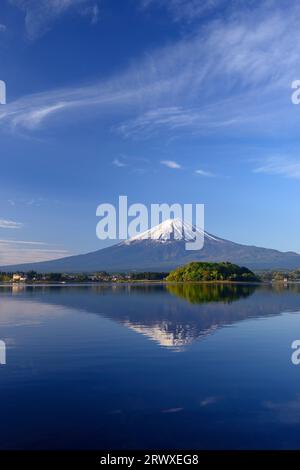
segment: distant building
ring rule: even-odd
[[[27,276],[23,274],[13,274],[13,282],[25,282],[27,280]]]

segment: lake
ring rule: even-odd
[[[66,286],[0,286],[0,339],[6,342],[7,364],[0,366],[0,384],[1,414],[0,449],[288,449],[300,449],[300,366],[293,365],[291,343],[300,337],[300,287],[296,284],[287,286],[210,284],[162,285],[121,285]]]

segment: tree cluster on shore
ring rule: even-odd
[[[192,262],[171,272],[166,279],[167,281],[176,282],[188,282],[211,281],[249,282],[258,282],[261,280],[254,273],[247,268],[243,267],[227,262],[222,262],[218,263],[212,262]]]
[[[300,281],[300,269],[295,269],[297,270],[289,271],[281,271],[271,270],[261,271],[257,273],[261,279],[262,281],[269,282],[282,282],[286,281],[291,282]]]

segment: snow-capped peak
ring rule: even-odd
[[[183,221],[179,218],[174,219],[168,219],[156,226],[129,239],[124,242],[125,244],[129,244],[136,241],[147,240],[153,240],[161,242],[166,242],[172,240],[183,240],[187,241],[195,239],[196,234],[204,236],[206,238],[217,241],[221,241],[204,231],[194,226],[187,222]]]

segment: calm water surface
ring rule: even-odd
[[[1,410],[0,449],[157,449],[161,448],[218,449],[300,448],[300,367],[291,363],[291,342],[300,338],[300,286],[279,287],[240,285],[127,285],[107,286],[68,286],[0,287],[0,338],[7,343],[7,364],[0,366],[0,390]]]

